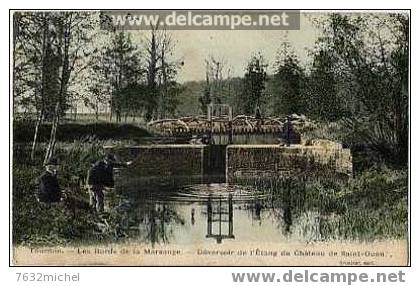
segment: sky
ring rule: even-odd
[[[184,66],[179,71],[177,78],[178,82],[205,80],[205,59],[211,55],[218,60],[222,60],[231,70],[231,77],[243,76],[246,65],[252,54],[260,52],[265,57],[269,64],[269,74],[272,70],[273,64],[275,60],[277,52],[285,38],[291,44],[302,64],[308,63],[308,54],[307,50],[312,48],[319,34],[318,30],[314,28],[308,17],[301,15],[301,25],[300,30],[289,31],[279,30],[235,30],[224,30],[200,31],[194,30],[170,31],[175,45],[173,58],[184,62]],[[132,34],[134,40],[140,41],[144,36],[143,32],[134,31]]]

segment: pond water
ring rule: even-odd
[[[156,244],[222,244],[226,241],[251,242],[283,242],[292,238],[300,240],[316,240],[319,236],[319,214],[310,211],[295,215],[289,199],[281,199],[248,186],[228,185],[224,183],[192,184],[177,186],[165,186],[153,187],[149,185],[136,183],[123,187],[116,187],[116,194],[108,198],[109,206],[119,217],[121,230],[129,240]]]

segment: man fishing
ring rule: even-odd
[[[114,187],[114,183],[113,170],[116,167],[125,167],[131,165],[132,161],[124,163],[118,162],[113,154],[107,154],[104,159],[98,161],[89,169],[87,177],[87,181],[89,193],[90,201],[90,206],[94,208],[99,212],[103,212],[104,208],[104,192],[105,188],[110,188]]]

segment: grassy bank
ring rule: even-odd
[[[90,123],[86,124],[80,123],[62,123],[57,130],[57,141],[62,142],[71,142],[87,137],[94,137],[100,140],[127,140],[140,141],[145,137],[152,136],[146,129],[130,124],[107,123],[103,122],[101,123]],[[35,130],[35,123],[32,121],[15,121],[13,124],[13,142],[17,143],[24,142],[32,142]],[[49,139],[51,128],[51,124],[44,124],[39,128],[38,142],[47,142]]]
[[[366,241],[378,239],[401,238],[406,237],[408,228],[408,174],[407,170],[383,168],[373,170],[366,170],[348,181],[340,181],[329,178],[323,178],[313,181],[303,181],[298,179],[290,180],[255,181],[245,183],[261,191],[271,194],[274,200],[272,204],[287,211],[283,216],[287,216],[285,223],[291,226],[286,232],[310,241],[341,240],[359,240]]]
[[[87,191],[80,186],[83,181],[88,169],[92,163],[103,156],[102,145],[106,142],[98,140],[94,140],[88,143],[80,141],[65,144],[61,143],[57,146],[56,154],[60,161],[59,180],[61,188],[65,191],[71,199],[53,206],[47,207],[39,204],[35,199],[36,181],[37,177],[43,172],[42,161],[43,150],[37,150],[35,161],[29,160],[29,148],[23,148],[19,147],[19,151],[14,150],[12,203],[13,207],[13,242],[17,244],[42,245],[60,245],[72,242],[83,241],[98,241],[115,239],[116,231],[111,226],[116,225],[109,219],[110,226],[103,228],[103,219],[87,207],[88,197]]]

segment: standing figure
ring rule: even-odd
[[[105,188],[111,188],[114,186],[114,182],[113,171],[114,167],[118,167],[127,166],[131,164],[131,162],[123,163],[117,162],[115,156],[111,154],[107,154],[104,159],[98,161],[89,169],[87,177],[87,181],[89,193],[90,201],[90,206],[94,208],[99,212],[103,212],[104,208],[104,192]]]
[[[38,202],[48,204],[61,202],[62,198],[62,194],[57,177],[57,171],[59,167],[58,160],[55,158],[51,158],[45,165],[45,170],[43,174],[38,178],[38,188],[36,192],[36,198]]]
[[[291,142],[291,136],[293,131],[293,127],[290,118],[290,116],[287,116],[287,119],[284,128],[283,132],[284,134],[284,138],[286,142],[286,146],[290,146]]]
[[[301,136],[293,127],[290,116],[287,116],[286,121],[283,126],[279,140],[281,146],[289,146],[292,144],[301,144]]]
[[[256,123],[257,133],[263,124],[263,121],[261,113],[259,106],[257,106],[255,115]]]

